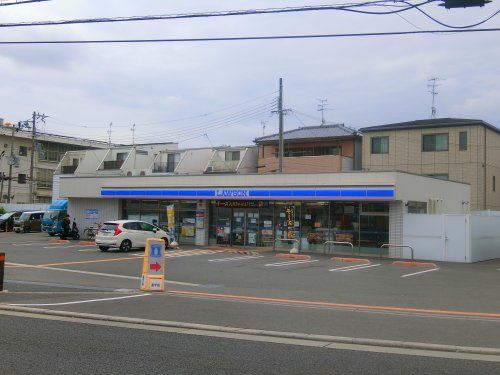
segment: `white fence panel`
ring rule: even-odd
[[[444,261],[453,262],[470,262],[470,256],[468,256],[470,232],[470,229],[468,225],[468,215],[443,215],[445,226],[444,225],[445,247]]]
[[[432,215],[410,214],[405,214],[403,220],[403,244],[413,246],[415,259],[436,260],[444,260],[445,256],[445,241],[443,215]]]
[[[496,213],[480,213],[471,215],[471,261],[474,262],[487,260],[496,258],[500,258],[500,216]]]

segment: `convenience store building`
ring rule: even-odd
[[[285,250],[291,247],[284,239],[296,240],[302,252],[323,252],[325,241],[351,242],[358,253],[377,253],[383,243],[401,244],[404,213],[425,214],[439,213],[454,214],[468,213],[470,209],[470,187],[466,184],[400,172],[353,172],[320,173],[259,174],[255,173],[176,175],[132,175],[102,176],[60,175],[60,196],[68,199],[68,213],[76,219],[82,229],[94,222],[121,219],[136,219],[150,222],[162,227],[167,227],[167,206],[174,204],[176,237],[181,245],[209,245],[245,247],[271,247]]]

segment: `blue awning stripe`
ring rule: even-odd
[[[212,199],[235,200],[240,199],[248,200],[253,198],[273,200],[284,199],[303,199],[308,200],[312,199],[323,200],[347,199],[351,200],[374,199],[393,200],[395,196],[395,188],[377,187],[351,188],[314,189],[299,188],[295,189],[291,188],[287,189],[219,189],[136,189],[135,188],[111,189],[103,188],[101,191],[101,197],[124,198],[147,198],[151,197],[160,198],[187,199]]]

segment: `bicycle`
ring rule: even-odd
[[[93,223],[95,224],[84,229],[83,233],[84,237],[88,239],[89,240],[94,240],[101,226],[101,224],[99,223]]]

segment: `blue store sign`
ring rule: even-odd
[[[105,188],[101,189],[101,197],[108,198],[139,198],[143,199],[152,198],[177,199],[196,199],[253,200],[366,200],[382,200],[387,201],[394,200],[395,196],[395,191],[394,187],[340,187],[336,188],[289,188],[285,189],[265,188],[243,189],[230,189],[232,188],[218,189],[193,188],[187,189],[163,189],[153,188],[149,189],[137,188],[112,189]]]

